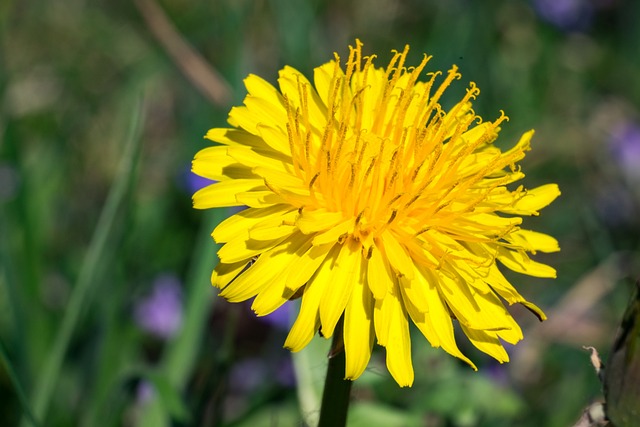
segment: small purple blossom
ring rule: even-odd
[[[296,378],[294,369],[290,353],[286,359],[281,360],[276,369],[276,373],[275,375],[278,383],[286,387],[294,388],[296,384]]]
[[[596,212],[604,222],[611,226],[620,226],[632,222],[636,216],[633,204],[632,196],[623,186],[617,185],[606,185],[599,188],[597,186],[594,190],[594,200]]]
[[[186,166],[184,170],[180,175],[178,180],[179,184],[178,185],[185,191],[190,194],[192,194],[203,188],[216,182],[217,181],[202,177],[196,174],[188,168]]]
[[[501,386],[509,386],[509,381],[508,368],[505,364],[491,363],[485,370],[484,375],[490,379],[494,383]]]
[[[263,358],[250,358],[242,360],[234,364],[229,374],[230,383],[233,390],[239,392],[245,392],[257,389],[270,382],[274,382],[284,387],[295,387],[296,380],[291,358],[277,361],[267,361]]]
[[[586,30],[591,24],[593,13],[593,7],[590,1],[586,0],[533,0],[533,4],[534,8],[540,17],[544,20],[564,31]]]
[[[169,339],[177,333],[182,323],[182,306],[181,285],[179,281],[175,276],[169,275],[162,275],[155,280],[152,293],[148,296],[140,301],[136,306],[134,315],[136,323],[144,330],[162,339]]]
[[[632,180],[640,180],[640,124],[633,122],[624,122],[614,128],[609,141],[612,154],[614,158],[626,176]]]
[[[291,302],[287,302],[279,308],[273,312],[265,316],[258,317],[258,319],[269,324],[277,329],[287,330],[291,327],[291,323],[292,312],[293,308]]]
[[[268,371],[266,366],[264,360],[257,358],[249,358],[234,364],[229,375],[230,383],[233,389],[240,392],[254,390],[257,388],[267,380]]]
[[[146,380],[141,380],[138,384],[136,391],[136,401],[140,404],[145,404],[149,402],[154,399],[156,393],[153,384]]]

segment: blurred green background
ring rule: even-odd
[[[378,348],[365,375],[355,383],[350,426],[571,426],[584,407],[602,395],[584,345],[596,346],[605,360],[633,283],[640,275],[640,2],[629,0],[455,0],[448,2],[429,0],[257,0],[15,1],[0,1],[0,347],[0,426],[297,426],[313,415],[322,383],[326,344],[321,338],[294,358],[282,347],[292,307],[268,319],[255,319],[247,304],[227,304],[208,284],[217,249],[208,234],[229,211],[193,211],[190,196],[200,183],[189,172],[191,158],[207,143],[201,138],[210,127],[224,126],[229,108],[242,102],[245,92],[241,79],[253,72],[275,84],[278,70],[288,63],[307,74],[360,37],[368,54],[377,53],[379,66],[391,57],[390,50],[411,46],[410,63],[419,61],[423,52],[434,55],[428,71],[444,70],[457,63],[464,78],[449,91],[450,103],[474,80],[482,91],[473,108],[488,121],[504,110],[510,118],[497,144],[507,148],[525,131],[536,128],[533,149],[522,164],[527,188],[556,181],[564,194],[539,217],[526,220],[531,228],[557,236],[563,252],[538,258],[558,269],[557,281],[510,276],[524,296],[540,305],[550,318],[542,324],[523,309],[511,310],[525,330],[525,341],[508,349],[513,361],[500,366],[471,347],[462,336],[458,344],[481,368],[477,374],[417,336],[412,340],[416,381],[412,389],[399,389],[384,368],[384,354]]]

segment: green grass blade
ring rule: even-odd
[[[297,392],[299,405],[301,414],[307,425],[312,427],[318,425],[319,414],[328,359],[327,358],[331,345],[330,341],[316,335],[312,340],[305,348],[298,352],[292,353],[292,357],[297,384]]]
[[[212,211],[204,213],[206,219],[202,225],[194,252],[193,263],[186,281],[187,285],[187,299],[184,311],[185,315],[183,325],[179,334],[168,346],[159,367],[159,373],[165,376],[169,382],[178,392],[182,391],[188,380],[196,360],[207,319],[211,310],[215,293],[210,284],[210,275],[217,260],[216,253],[218,246],[212,240],[210,236],[211,230],[228,215],[227,209],[217,209]],[[155,399],[146,406],[138,426],[161,427],[170,425],[170,415],[159,399]]]
[[[133,110],[129,130],[121,160],[119,170],[101,213],[89,247],[81,268],[77,282],[73,290],[58,332],[42,372],[37,379],[33,398],[35,415],[37,419],[45,419],[55,387],[59,377],[63,361],[73,333],[78,322],[86,297],[95,281],[95,273],[104,253],[110,233],[122,204],[131,188],[140,145],[140,136],[143,118],[142,101],[138,100]]]
[[[22,408],[23,412],[30,423],[35,427],[42,426],[36,419],[32,412],[23,389],[14,370],[10,360],[5,350],[4,345],[0,339],[0,358],[13,385]]]

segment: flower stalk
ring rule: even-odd
[[[330,352],[328,356],[329,361],[327,371],[322,400],[318,427],[337,427],[346,426],[349,406],[352,381],[345,378],[345,357],[342,327],[343,319],[341,318],[333,338]]]

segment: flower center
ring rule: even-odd
[[[456,203],[456,209],[473,209],[474,200],[468,200],[464,208],[456,200],[455,196],[486,176],[487,170],[468,169],[474,172],[465,174],[463,164],[478,147],[495,139],[497,125],[507,118],[503,116],[467,141],[463,135],[475,121],[481,121],[471,109],[471,100],[480,92],[472,82],[463,99],[446,114],[438,103],[443,93],[453,80],[461,78],[456,67],[452,67],[440,85],[435,85],[435,79],[441,73],[430,73],[427,83],[418,81],[430,57],[425,56],[417,67],[406,68],[404,64],[408,51],[396,52],[386,69],[375,69],[372,56],[363,58],[359,42],[351,51],[343,73],[337,54],[333,66],[333,74],[326,94],[319,94],[326,102],[324,121],[320,128],[312,119],[308,101],[314,89],[303,83],[298,84],[299,97],[295,103],[285,97],[289,119],[287,127],[295,172],[307,184],[316,206],[303,206],[302,209],[324,209],[330,212],[340,212],[345,220],[353,220],[345,235],[350,235],[368,247],[382,232],[391,227],[395,234],[413,236],[423,233],[443,210]]]

